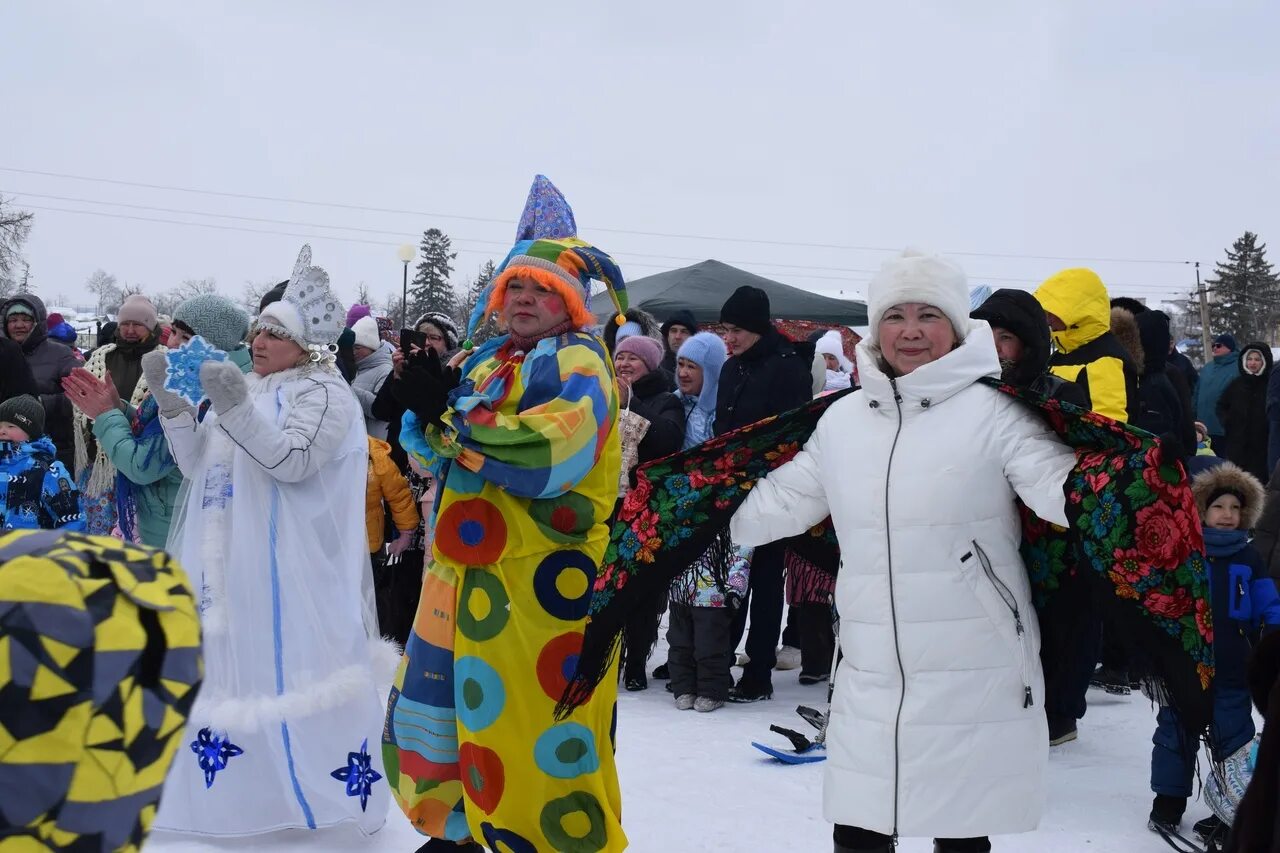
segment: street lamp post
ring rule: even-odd
[[[402,244],[398,250],[398,258],[403,263],[402,296],[401,328],[407,328],[407,271],[409,263],[413,260],[416,254],[416,248],[411,244]]]

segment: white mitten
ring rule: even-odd
[[[202,386],[216,414],[224,414],[247,399],[248,389],[244,376],[239,367],[229,361],[210,361],[201,365],[200,374]]]
[[[164,348],[157,348],[143,355],[141,362],[141,367],[149,389],[156,401],[160,415],[166,418],[172,418],[184,412],[193,411],[194,407],[181,397],[165,389],[168,365],[167,352]]]

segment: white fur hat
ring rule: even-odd
[[[851,373],[854,366],[844,353],[842,337],[838,330],[828,330],[816,343],[815,347],[817,355],[831,355],[836,358],[842,371],[846,373]]]
[[[868,288],[868,316],[870,341],[878,343],[878,324],[890,306],[906,303],[922,303],[936,306],[949,319],[959,339],[964,340],[970,329],[970,297],[966,276],[960,267],[948,259],[913,248],[907,248],[899,256],[886,261],[870,282]]]
[[[379,332],[376,321],[369,315],[358,319],[352,327],[355,336],[354,345],[363,346],[376,351],[381,343]]]

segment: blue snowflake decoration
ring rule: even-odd
[[[230,742],[229,736],[214,735],[209,728],[205,727],[198,732],[197,739],[190,744],[190,748],[198,756],[198,764],[204,773],[206,789],[211,788],[217,773],[226,769],[230,758],[242,755],[244,750]]]
[[[226,353],[212,346],[201,337],[197,335],[179,348],[168,353],[167,359],[168,363],[164,389],[181,397],[192,405],[197,406],[206,398],[200,377],[201,366],[208,361],[225,361],[228,357]]]
[[[364,739],[359,752],[349,752],[346,765],[331,772],[331,777],[346,784],[346,794],[351,797],[359,797],[362,811],[367,810],[367,803],[373,784],[383,777],[371,767],[371,757],[367,750],[367,739]]]

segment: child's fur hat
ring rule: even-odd
[[[1196,475],[1190,484],[1198,511],[1203,518],[1209,506],[1223,494],[1233,494],[1241,503],[1241,529],[1252,529],[1260,517],[1265,499],[1265,490],[1257,478],[1230,462],[1224,462]]]

